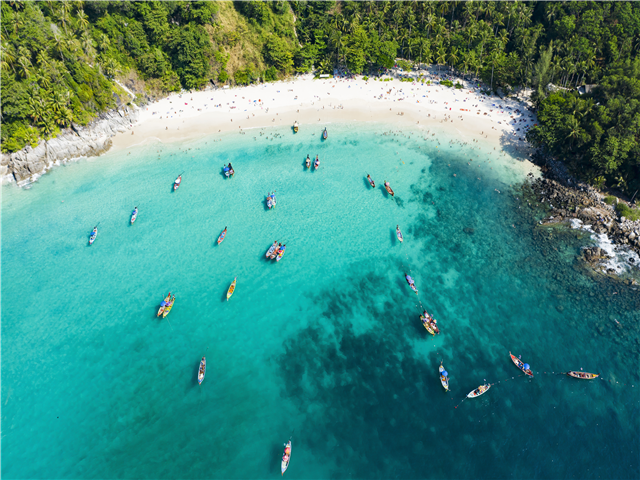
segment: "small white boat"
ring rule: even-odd
[[[133,211],[131,216],[130,223],[132,224],[136,221],[138,213],[138,209],[136,206]]]
[[[274,241],[273,245],[270,247],[266,254],[266,257],[269,258],[273,253],[276,249],[278,245],[278,241]]]
[[[285,447],[282,459],[281,466],[281,474],[283,475],[287,469],[289,465],[291,454],[291,438],[286,445],[285,443]]]
[[[440,367],[439,365],[440,380],[443,387],[447,393],[449,390],[449,384],[448,373],[444,368],[441,361]]]
[[[474,398],[479,396],[485,393],[490,389],[491,385],[489,384],[485,384],[480,386],[471,392],[466,396],[469,398]]]
[[[92,245],[96,239],[98,231],[96,225],[90,235],[89,241],[89,245]]]
[[[198,382],[200,385],[203,381],[205,377],[206,371],[206,359],[203,355],[201,362],[200,363],[198,374]]]
[[[275,192],[272,193],[267,195],[267,207],[270,209],[276,206],[276,199]]]

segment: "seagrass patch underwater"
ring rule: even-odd
[[[329,125],[330,137],[323,143],[318,132],[272,129],[211,137],[187,144],[145,146],[56,169],[26,191],[4,186],[2,212],[2,377],[3,475],[8,478],[268,478],[279,474],[283,445],[292,436],[290,478],[638,478],[638,373],[640,302],[636,287],[586,274],[575,256],[587,240],[570,231],[545,232],[535,227],[536,213],[520,206],[521,170],[502,166],[489,148],[449,145],[443,133],[436,142],[422,131],[401,131],[382,124]],[[441,333],[432,338],[419,321],[422,306],[436,317]],[[263,256],[274,240],[288,244],[281,262],[269,261]],[[177,301],[166,319],[155,318],[160,301],[171,290]],[[509,350],[531,365],[535,377],[525,379],[509,358]],[[597,380],[581,381],[558,373],[581,369],[602,374]],[[441,360],[450,375],[450,392],[444,392],[437,375]],[[480,398],[462,400],[485,381],[493,386]],[[196,379],[201,356],[207,356],[207,375],[201,386]],[[320,169],[305,169],[306,155],[321,158]],[[100,234],[90,248],[87,243],[89,231],[99,221]],[[231,160],[236,174],[225,180],[221,167]],[[266,208],[266,194],[276,191],[276,208]],[[410,291],[403,274],[414,277],[419,294]],[[228,302],[225,293],[235,277],[238,285]],[[172,182],[183,171],[182,185],[173,193]],[[393,198],[381,187],[386,179],[395,190]],[[130,226],[129,214],[138,205],[139,218]],[[226,226],[229,230],[221,245],[215,241]],[[403,230],[404,242],[396,240],[396,224]]]

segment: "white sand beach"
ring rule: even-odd
[[[113,140],[115,151],[153,141],[168,142],[191,139],[222,132],[238,131],[275,126],[292,125],[297,120],[301,130],[330,128],[330,123],[355,121],[376,122],[426,129],[434,127],[441,131],[448,131],[460,142],[484,141],[509,152],[504,161],[519,163],[525,173],[536,171],[536,167],[526,160],[531,152],[524,140],[527,129],[536,124],[535,115],[527,109],[524,102],[483,95],[477,85],[460,80],[464,88],[458,89],[442,86],[432,80],[430,85],[419,81],[403,82],[396,78],[386,81],[365,80],[361,77],[350,79],[333,78],[317,79],[309,75],[287,81],[233,88],[213,89],[190,93],[175,94],[144,107],[136,124],[131,125],[131,131],[116,135]]]

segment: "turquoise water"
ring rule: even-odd
[[[575,231],[536,229],[537,212],[521,206],[518,169],[498,165],[492,147],[449,145],[447,136],[417,131],[401,134],[379,124],[329,125],[329,140],[321,142],[319,132],[272,129],[213,137],[186,144],[144,146],[55,169],[26,191],[9,185],[2,189],[2,474],[6,478],[277,478],[283,442],[294,435],[288,478],[639,478],[638,374],[640,297],[637,287],[588,275],[574,257],[588,240]],[[419,322],[420,303],[437,317],[442,334],[432,338]],[[533,379],[523,378],[507,356],[509,351],[522,356],[536,374]],[[263,255],[275,239],[288,243],[280,263],[266,261]],[[176,295],[175,307],[165,320],[154,315],[168,290]],[[551,373],[582,369],[602,374],[590,383]],[[441,359],[450,374],[451,392],[444,393],[437,374]],[[495,385],[483,397],[461,401],[485,380]],[[321,170],[308,172],[302,165],[307,154],[320,154]],[[205,353],[208,360],[207,377],[199,387],[196,367]],[[278,207],[267,211],[264,195],[276,189]],[[226,181],[220,169],[230,159],[237,175]],[[412,294],[402,276],[410,270],[420,293]],[[88,234],[99,221],[99,236],[89,248]],[[224,293],[237,276],[237,289],[228,303]],[[396,195],[391,199],[381,187],[389,179]],[[136,204],[141,212],[132,227],[128,217]],[[184,171],[179,191],[172,193],[172,181]],[[406,235],[402,245],[394,237],[397,223]],[[221,246],[215,241],[226,225],[229,231]],[[378,183],[375,190],[367,186],[366,172]]]

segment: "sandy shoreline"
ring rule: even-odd
[[[147,143],[149,139],[166,143],[199,138],[217,133],[252,130],[258,128],[290,126],[298,120],[301,130],[314,129],[320,134],[325,126],[331,135],[330,123],[345,122],[382,122],[403,128],[436,129],[446,133],[460,143],[482,141],[508,153],[504,158],[511,162],[520,163],[524,174],[538,169],[527,160],[530,149],[524,139],[526,128],[536,124],[535,115],[527,110],[524,103],[484,96],[468,82],[459,90],[435,84],[427,85],[395,79],[386,82],[358,79],[314,79],[309,75],[294,80],[243,87],[212,90],[191,93],[175,94],[145,107],[139,112],[138,122],[130,126],[133,133],[125,132],[113,137],[113,152]]]

